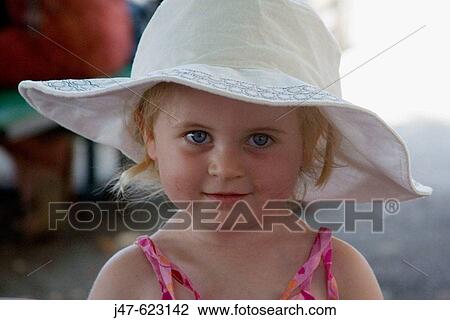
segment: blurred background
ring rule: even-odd
[[[94,231],[76,231],[68,227],[48,231],[48,202],[109,200],[110,196],[100,188],[129,161],[112,148],[92,143],[44,119],[27,106],[16,90],[18,82],[24,79],[43,80],[52,79],[127,76],[140,34],[162,0],[0,0],[0,139],[0,298],[65,299],[85,299],[101,267],[118,250],[132,243],[141,232],[130,232],[120,222],[116,231],[107,231],[106,226]],[[359,0],[310,0],[335,36],[342,49],[341,80],[344,98],[374,111],[397,130],[410,148],[412,174],[416,180],[434,188],[433,195],[427,198],[402,203],[400,213],[385,218],[383,234],[372,233],[370,222],[358,222],[356,233],[337,232],[336,236],[349,242],[364,255],[374,270],[386,299],[450,299],[450,251],[447,244],[450,239],[450,216],[447,202],[450,197],[450,109],[444,95],[448,82],[450,48],[446,39],[450,25],[444,14],[449,11],[447,2],[435,0],[424,2],[416,0],[379,1]]]

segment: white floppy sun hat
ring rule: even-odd
[[[430,195],[433,189],[417,182],[411,177],[410,158],[406,144],[395,131],[373,112],[342,99],[339,78],[340,48],[319,17],[304,0],[164,0],[156,11],[144,32],[139,43],[129,78],[102,78],[78,80],[22,81],[19,85],[19,91],[29,104],[42,114],[66,128],[91,140],[114,147],[137,163],[144,158],[144,147],[134,140],[126,126],[126,117],[130,115],[145,90],[161,82],[173,82],[229,98],[276,107],[316,106],[344,137],[336,154],[336,162],[345,166],[334,169],[327,184],[319,190],[310,190],[303,200],[328,199],[353,199],[364,202],[377,198],[393,198],[403,201]]]

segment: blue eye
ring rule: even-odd
[[[189,132],[184,136],[188,137],[192,137],[194,145],[195,144],[202,144],[204,140],[204,137],[207,136],[207,133],[203,131],[192,131],[190,132]],[[191,142],[190,139],[189,141]]]
[[[252,135],[251,140],[253,140],[256,144],[257,147],[265,147],[267,143],[267,141],[271,140],[271,139],[268,135],[264,134],[254,134],[256,135]]]

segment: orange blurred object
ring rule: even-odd
[[[2,73],[0,79],[0,87],[15,87],[23,79],[37,80],[44,80],[66,78],[82,78],[111,76],[119,71],[129,62],[133,43],[133,33],[132,20],[125,0],[6,0],[8,11],[12,24],[0,30],[0,69]]]

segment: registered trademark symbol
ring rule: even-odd
[[[385,202],[385,211],[389,214],[397,214],[399,211],[400,207],[400,203],[398,200],[394,199],[390,199]]]

